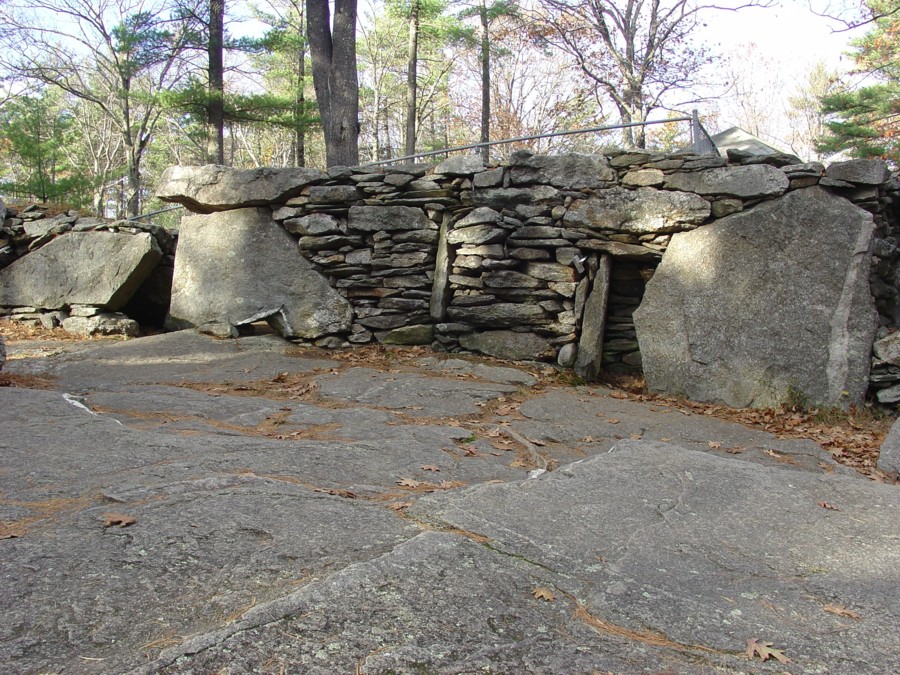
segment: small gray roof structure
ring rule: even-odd
[[[757,137],[739,127],[735,126],[711,136],[711,140],[715,143],[720,155],[725,157],[728,150],[734,150],[755,155],[769,155],[786,152],[767,144]]]

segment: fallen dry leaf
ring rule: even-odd
[[[662,442],[669,442],[673,440],[672,438],[668,437],[663,437],[659,439],[661,443]]]
[[[413,479],[407,478],[403,478],[395,482],[400,486],[405,487],[415,488],[420,486],[423,482]]]
[[[730,454],[739,454],[743,452],[744,452],[744,448],[736,447],[732,447],[734,448],[730,448],[726,449],[726,452]]]
[[[713,441],[709,441],[708,443],[708,447],[712,449],[720,449],[722,445],[721,442]]]
[[[610,424],[619,424],[620,422],[620,420],[615,418],[611,418],[606,421]]]
[[[110,527],[117,526],[121,528],[128,527],[136,522],[135,518],[126,515],[113,513],[105,513],[101,515],[104,518],[103,527],[107,528]]]
[[[773,642],[759,642],[755,637],[747,641],[747,648],[746,652],[747,658],[752,659],[757,655],[762,661],[766,661],[770,658],[773,658],[781,663],[789,663],[792,661],[784,654],[783,650],[772,648]]]
[[[824,611],[840,616],[856,619],[861,619],[860,615],[856,612],[840,605],[832,604],[828,604],[823,607]]]
[[[582,437],[581,442],[590,443],[596,442],[599,440],[597,439],[596,439],[592,436],[587,436],[583,438]]]
[[[641,434],[637,433],[630,435],[630,439],[635,441],[640,440],[641,440],[642,436]]]
[[[551,590],[543,587],[539,587],[534,589],[533,589],[532,593],[535,599],[543,600],[549,602],[555,601],[555,596]]]
[[[496,410],[496,414],[502,416],[510,415],[518,411],[518,405],[501,405]]]
[[[0,522],[0,540],[16,538],[20,537],[25,533],[24,528],[11,524]]]
[[[352,491],[340,489],[320,488],[314,488],[314,492],[329,494],[329,495],[343,497],[352,499],[357,497]]]
[[[403,501],[401,502],[395,502],[389,505],[388,508],[396,511],[400,511],[413,505],[413,502],[409,501]]]
[[[840,509],[833,505],[823,500],[818,501],[818,506],[825,509],[838,511]]]
[[[437,466],[433,465],[422,465],[420,468],[425,471],[435,472],[439,472],[440,470],[441,469]]]

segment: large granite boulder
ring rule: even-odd
[[[708,218],[711,210],[710,203],[697,195],[684,192],[656,190],[647,186],[633,190],[616,187],[594,193],[589,199],[575,200],[562,219],[566,226],[604,230],[611,230],[636,234],[673,232],[693,228]]]
[[[157,189],[157,195],[162,201],[182,204],[191,211],[198,213],[210,213],[246,207],[282,203],[300,194],[308,186],[325,180],[328,175],[318,170],[305,168],[272,168],[236,169],[214,165],[199,166],[173,166],[164,171]]]
[[[799,396],[812,405],[840,406],[862,402],[867,387],[871,348],[877,319],[869,286],[873,216],[816,186],[795,192],[691,232],[674,235],[634,317],[647,383],[652,391],[685,395],[695,400],[721,402],[734,407],[769,407]]]
[[[0,271],[0,306],[27,306],[45,309],[57,309],[72,305],[90,305],[113,311],[122,308],[163,257],[155,239],[148,233],[129,234],[108,232],[72,232],[58,237],[14,262]]]
[[[333,289],[299,252],[293,238],[273,221],[269,208],[256,207],[206,215],[182,217],[178,250],[176,255],[171,304],[167,325],[173,329],[216,323],[225,323],[237,326],[265,320],[284,337],[316,338],[349,329],[353,312],[346,299]]]

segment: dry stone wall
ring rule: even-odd
[[[631,152],[609,155],[540,156],[520,151],[504,166],[484,166],[477,156],[455,156],[439,164],[349,168],[232,170],[221,167],[176,167],[166,172],[159,193],[161,199],[182,204],[195,214],[187,217],[175,266],[175,278],[168,318],[169,327],[199,326],[218,335],[234,335],[247,324],[264,319],[285,336],[331,346],[373,343],[428,344],[446,351],[470,350],[505,358],[555,361],[591,380],[601,372],[640,372],[645,365],[640,346],[666,337],[653,334],[652,321],[636,329],[634,315],[672,239],[700,229],[716,233],[715,224],[740,215],[753,225],[754,237],[768,238],[762,205],[784,201],[786,195],[817,189],[850,210],[862,209],[859,228],[871,231],[871,250],[854,268],[854,287],[836,272],[834,296],[841,312],[857,319],[845,322],[860,361],[847,371],[867,373],[872,301],[879,312],[876,342],[892,340],[899,321],[898,184],[880,161],[856,160],[825,166],[782,155],[768,157],[677,155]],[[14,257],[66,233],[13,213],[0,234],[0,256]],[[871,372],[873,386],[900,399],[900,359],[887,347],[877,351]],[[778,293],[793,293],[788,282],[778,284],[778,267],[756,260],[758,274],[775,275],[773,304],[779,303]],[[693,320],[703,326],[705,314],[719,311],[702,297],[690,297]],[[795,379],[788,373],[765,402],[774,402]],[[739,307],[742,293],[760,293],[746,284],[727,294]],[[796,245],[796,256],[777,265],[804,265],[803,245]],[[696,258],[681,273],[696,274],[709,265]],[[820,247],[830,243],[801,233],[794,239]],[[738,377],[739,367],[724,364],[721,377]],[[659,389],[689,393],[679,380]],[[815,228],[818,224],[797,216],[797,227]],[[258,251],[261,237],[274,246]],[[764,326],[744,334],[766,335]],[[839,309],[822,307],[827,319]],[[758,251],[751,241],[743,255]],[[7,308],[22,315],[28,307]],[[125,311],[138,310],[133,299]]]
[[[868,372],[875,301],[882,338],[898,325],[897,184],[880,161],[855,160],[826,167],[783,155],[766,157],[677,155],[630,152],[609,156],[589,155],[541,156],[519,151],[505,166],[483,166],[477,156],[456,156],[439,164],[329,169],[327,173],[306,172],[287,181],[252,172],[228,172],[220,168],[174,169],[160,196],[204,213],[260,205],[261,193],[293,196],[269,198],[273,220],[294,237],[298,251],[353,308],[349,328],[337,333],[325,323],[305,335],[321,344],[430,344],[447,351],[470,350],[505,358],[554,360],[591,380],[602,371],[639,372],[644,364],[639,346],[666,342],[646,321],[643,338],[633,321],[647,286],[673,237],[743,214],[757,238],[769,238],[761,203],[783,201],[786,194],[816,189],[802,200],[787,201],[783,219],[791,223],[791,205],[834,200],[859,229],[864,247],[874,240],[874,253],[854,266],[852,289],[840,261],[819,267],[835,270],[833,278],[813,281],[836,287],[819,295],[835,302],[809,321],[851,341],[855,360],[850,368],[853,387],[837,381],[832,368],[826,398],[838,389],[858,399],[861,379]],[[815,366],[804,362],[797,377],[779,370],[777,381],[756,403],[773,403],[797,380],[805,386]],[[829,245],[826,237],[793,233],[794,254],[777,265],[803,265],[803,240],[817,247]],[[882,388],[900,380],[896,365],[878,359],[876,371]],[[792,293],[787,275],[760,286],[767,294]],[[809,359],[835,360],[840,349],[830,334],[809,344],[830,344],[831,355],[811,353]],[[747,261],[755,274],[778,275],[768,260]],[[737,324],[733,329],[746,335],[765,335],[765,326]],[[758,360],[770,347],[757,343],[739,359]],[[716,310],[708,305],[690,315],[702,326]],[[829,318],[842,313],[852,317],[842,333]],[[686,394],[690,388],[676,377],[674,384],[656,388]],[[781,302],[774,296],[757,303],[754,316],[766,316],[766,302]],[[727,364],[718,370],[738,378],[742,368]],[[755,292],[745,282],[725,295]],[[856,248],[835,246],[833,256],[844,256]],[[818,227],[797,212],[798,227]],[[828,250],[817,252],[817,259],[830,261]],[[688,371],[677,364],[669,370],[682,374]],[[703,305],[704,298],[693,297],[688,303]],[[689,263],[699,272],[705,260]],[[705,389],[698,398],[717,398]],[[691,359],[690,343],[681,358]],[[815,217],[828,219],[828,208]]]

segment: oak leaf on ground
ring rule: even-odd
[[[106,513],[102,514],[104,519],[103,526],[106,528],[116,526],[122,528],[127,527],[135,523],[136,519],[133,517],[126,515],[114,513]]]
[[[785,655],[783,650],[773,648],[773,642],[760,642],[755,638],[751,638],[747,643],[747,647],[746,654],[749,659],[753,659],[757,655],[762,661],[766,661],[770,658],[773,658],[781,663],[790,663],[791,659]]]
[[[555,601],[555,596],[551,590],[543,587],[533,588],[532,593],[535,599],[543,600],[549,602]]]

